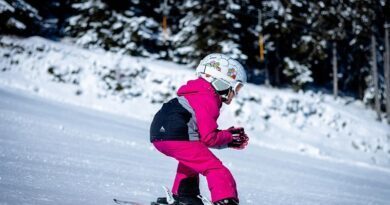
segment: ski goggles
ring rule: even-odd
[[[233,91],[234,95],[236,95],[238,94],[238,90],[242,87],[243,87],[243,83],[239,82],[241,81],[236,81],[232,87],[231,83],[224,79],[215,79],[212,83],[213,87],[219,92],[227,92],[227,94],[230,90]]]

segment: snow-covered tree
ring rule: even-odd
[[[390,125],[390,45],[389,40],[390,42],[390,37],[389,33],[390,23],[386,21],[385,26],[384,24],[385,32],[385,51],[383,55],[384,55],[384,71],[385,91],[386,107],[387,117],[387,121]]]
[[[177,5],[179,11],[183,17],[180,18],[178,28],[174,30],[170,39],[172,47],[172,59],[177,62],[184,63],[196,64],[199,59],[212,52],[222,52],[236,59],[243,60],[247,59],[247,57],[242,51],[239,43],[241,26],[237,18],[237,14],[243,11],[245,8],[241,7],[238,2],[233,0],[227,1],[207,0],[203,1],[197,0],[184,0],[181,4]]]
[[[255,33],[262,32],[265,40],[265,50],[266,54],[265,61],[270,78],[271,84],[276,85],[283,83],[294,84],[295,87],[302,87],[305,83],[312,82],[313,79],[309,81],[305,80],[300,81],[294,76],[300,76],[300,71],[293,71],[297,68],[302,66],[307,67],[308,70],[312,69],[312,62],[318,59],[324,58],[324,51],[323,53],[324,42],[311,35],[311,23],[315,17],[311,14],[316,6],[314,3],[307,1],[286,1],[272,0],[270,1],[263,1],[257,5],[261,12],[261,18],[262,24],[255,28]],[[294,65],[301,65],[299,66],[290,66],[292,61]],[[286,60],[287,59],[294,59],[294,61]],[[253,44],[257,44],[257,40]],[[257,57],[257,64],[259,62]]]
[[[161,29],[159,23],[151,17],[146,15],[148,11],[138,9],[142,7],[149,7],[153,13],[153,5],[136,0],[131,1],[123,4],[100,0],[77,0],[72,5],[75,14],[68,19],[68,23],[64,31],[77,40],[76,43],[88,48],[102,48],[106,50],[140,56],[154,56],[161,39],[159,35]]]
[[[0,0],[0,33],[12,33],[22,35],[28,35],[33,34],[38,32],[42,25],[41,24],[42,18],[39,14],[38,10],[25,1],[23,0]]]
[[[299,62],[289,59],[291,58],[285,57],[287,58],[284,58],[285,67],[283,71],[284,74],[291,79],[293,87],[297,90],[301,89],[304,84],[313,81],[313,77],[312,79],[311,74],[312,73],[308,66],[300,64]]]
[[[372,93],[375,89],[375,81],[378,81],[378,89],[381,104],[384,105],[383,95],[384,91],[384,84],[383,59],[380,54],[384,49],[384,33],[383,26],[385,22],[389,17],[386,14],[390,9],[388,1],[373,1],[371,0],[357,1],[348,1],[350,6],[353,10],[350,15],[351,21],[349,26],[351,32],[348,36],[350,41],[347,47],[343,52],[346,60],[346,64],[351,68],[344,81],[345,86],[349,89],[357,89],[352,87],[352,83],[353,81],[361,92],[359,97],[363,98],[367,104],[374,105],[376,95]],[[378,73],[375,77],[371,69],[374,53],[377,58]],[[372,37],[375,37],[377,45],[372,51]]]

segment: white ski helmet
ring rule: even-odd
[[[200,76],[210,82],[219,94],[223,97],[227,97],[229,91],[232,90],[236,94],[238,87],[247,81],[247,77],[244,69],[242,65],[236,60],[226,55],[218,53],[214,53],[208,55],[202,59],[196,69],[196,75]]]

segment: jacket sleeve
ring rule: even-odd
[[[219,106],[211,100],[208,103],[206,98],[204,103],[200,103],[193,106],[195,112],[198,128],[199,133],[200,135],[200,139],[206,146],[216,148],[220,148],[225,146],[232,141],[232,134],[225,130],[218,130],[217,120],[219,116]]]

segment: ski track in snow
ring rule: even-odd
[[[113,204],[112,198],[136,200],[146,204],[163,194],[161,185],[170,186],[176,170],[176,162],[157,152],[150,144],[148,136],[149,122],[147,122],[56,102],[28,94],[23,91],[3,88],[0,93],[0,204],[95,204]],[[390,204],[390,171],[369,166],[365,167],[326,160],[250,145],[243,151],[230,150],[218,150],[214,152],[231,170],[237,181],[241,204],[297,204],[301,205],[310,204],[365,204]],[[201,190],[204,195],[209,196],[206,183],[202,177]]]

